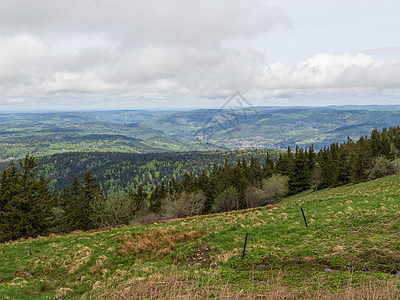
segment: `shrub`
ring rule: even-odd
[[[288,176],[278,175],[273,175],[272,177],[263,181],[262,188],[256,191],[260,199],[260,202],[262,205],[274,203],[279,200],[287,194],[289,190],[288,186],[289,178]]]
[[[167,219],[178,218],[182,218],[200,214],[203,211],[206,198],[202,192],[194,192],[190,193],[186,192],[182,192],[182,193],[174,195],[168,195],[163,201],[161,209],[162,214],[163,218]]]
[[[213,212],[226,212],[239,209],[239,205],[240,197],[238,191],[233,187],[229,187],[224,191],[216,198],[213,206],[212,209]]]
[[[398,172],[398,166],[400,165],[398,161],[391,162],[386,158],[382,156],[375,158],[372,163],[372,165],[367,171],[368,179],[371,180],[383,177],[388,175],[395,174]]]

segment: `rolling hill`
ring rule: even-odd
[[[135,111],[69,112],[11,114],[0,114],[0,161],[7,161],[22,158],[28,150],[36,156],[41,156],[74,151],[107,152],[150,153],[218,150],[265,149],[285,149],[289,146],[308,146],[312,144],[316,150],[328,146],[333,142],[347,141],[347,137],[357,140],[359,136],[369,134],[373,128],[394,127],[400,125],[400,112],[397,106],[344,106],[346,107],[323,108],[295,107],[288,108],[280,107],[265,107],[234,109],[207,109],[175,112],[167,111]]]
[[[346,141],[348,136],[355,140],[361,135],[368,135],[373,128],[396,127],[400,122],[400,111],[345,110],[320,108],[306,108],[254,109],[247,108],[236,110],[197,110],[185,112],[178,112],[149,121],[148,124],[154,128],[160,129],[173,136],[194,141],[198,140],[233,149],[252,149],[256,148],[273,149],[285,149],[289,146],[293,147],[297,144],[305,146],[313,144],[316,149],[320,149],[334,142]]]
[[[219,148],[211,145],[195,143],[189,143],[186,141],[166,134],[159,130],[150,127],[141,123],[131,123],[127,124],[99,122],[94,123],[88,122],[83,123],[38,124],[26,125],[9,125],[0,129],[0,162],[9,160],[22,158],[28,151],[36,156],[40,156],[75,151],[90,151],[140,153],[156,153],[182,151],[186,149],[193,150],[216,149]]]

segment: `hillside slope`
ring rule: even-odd
[[[270,299],[293,298],[337,299],[346,298],[359,299],[370,298],[395,299],[400,296],[399,279],[394,276],[400,269],[400,176],[388,176],[374,181],[315,192],[308,191],[285,199],[277,205],[242,211],[161,222],[145,225],[129,226],[95,232],[77,233],[65,236],[46,237],[0,245],[0,297],[42,299],[46,296],[60,299],[81,297],[88,298],[120,299],[145,297],[151,298],[249,298],[266,297]],[[245,259],[241,259],[244,240],[246,232],[248,237]],[[300,208],[304,209],[310,227],[305,228]]]

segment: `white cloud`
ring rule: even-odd
[[[271,89],[328,89],[332,90],[350,88],[357,88],[396,89],[400,88],[400,61],[396,61],[389,63],[382,62],[364,54],[360,54],[353,56],[349,54],[339,55],[318,54],[311,58],[295,65],[287,65],[278,63],[263,67],[262,75],[257,78],[256,85],[258,88]]]

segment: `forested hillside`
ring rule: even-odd
[[[151,191],[155,185],[167,184],[172,180],[181,180],[185,172],[191,173],[196,176],[200,175],[203,170],[209,175],[211,172],[214,164],[218,166],[223,166],[226,159],[232,167],[239,159],[244,159],[250,161],[252,157],[257,158],[263,166],[268,151],[275,162],[278,158],[280,151],[275,150],[269,151],[260,149],[260,150],[202,152],[168,153],[141,154],[129,153],[106,152],[102,153],[98,152],[75,152],[58,154],[50,156],[40,157],[37,160],[39,170],[45,177],[50,179],[50,186],[54,189],[61,191],[65,188],[69,188],[70,184],[75,176],[83,178],[88,170],[97,177],[105,192],[109,195],[121,190],[126,191],[135,190],[141,183],[146,191]],[[4,170],[10,163],[0,163],[0,171]]]
[[[178,163],[173,168],[179,167],[174,172],[180,176],[167,182],[163,181],[144,187],[141,181],[138,186],[129,186],[127,191],[122,189],[105,194],[97,179],[89,169],[79,178],[76,173],[68,187],[58,194],[54,193],[48,182],[38,170],[36,160],[28,154],[19,164],[19,168],[14,164],[4,170],[0,178],[0,240],[5,241],[12,239],[53,232],[68,232],[74,230],[85,230],[134,222],[147,222],[162,219],[179,218],[215,212],[225,212],[274,203],[287,194],[296,194],[311,188],[315,190],[360,182],[398,173],[400,169],[400,127],[379,130],[374,129],[369,137],[363,136],[357,141],[349,139],[344,143],[334,143],[315,153],[313,147],[307,148],[297,147],[280,153],[275,163],[269,152],[263,153],[264,159],[261,163],[254,155],[247,159],[243,157],[234,163],[227,158],[237,158],[238,152],[219,153],[203,158],[202,153],[188,153],[186,157],[176,152],[174,160],[168,155],[168,159],[159,163],[158,168],[168,166],[172,160]],[[160,174],[153,159],[147,167],[154,170],[154,177],[160,179]],[[189,165],[195,172],[184,170],[183,156],[187,159]],[[218,166],[215,161],[219,154],[224,158],[224,163]],[[113,178],[125,167],[125,163],[114,170]],[[77,153],[78,167],[86,154]],[[64,169],[72,162],[64,160],[60,162]],[[33,222],[34,216],[43,216],[40,222]],[[143,172],[141,178],[153,177],[152,173],[143,177]],[[208,164],[211,169],[203,168]],[[130,174],[131,178],[139,174]]]

